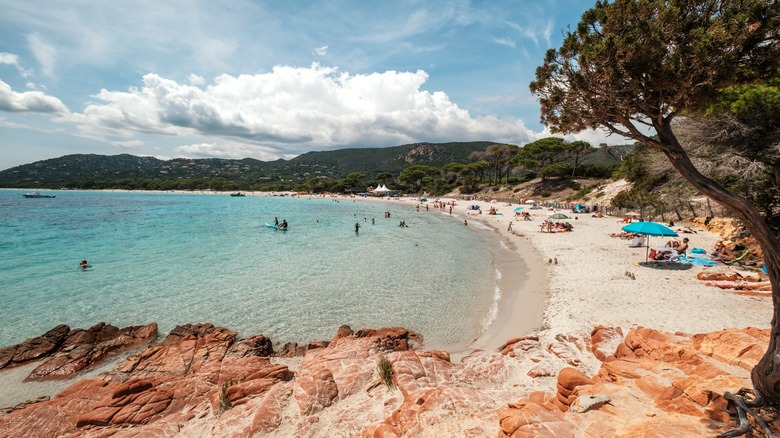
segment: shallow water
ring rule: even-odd
[[[424,334],[425,347],[460,351],[482,334],[495,317],[500,292],[493,260],[501,249],[484,230],[479,233],[433,208],[428,212],[397,203],[356,202],[324,198],[256,197],[233,198],[226,195],[57,191],[55,199],[25,199],[19,191],[0,190],[0,310],[0,346],[10,345],[41,334],[60,323],[85,328],[102,321],[121,327],[157,322],[163,335],[179,324],[208,322],[240,332],[241,338],[262,333],[279,343],[330,339],[342,323],[353,328],[403,326]],[[263,226],[276,218],[289,221],[289,232],[277,231]],[[85,258],[94,267],[83,272],[76,267]],[[403,219],[410,227],[397,226]],[[355,222],[362,226],[355,234]]]

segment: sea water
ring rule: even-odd
[[[120,327],[157,322],[162,336],[179,324],[207,322],[239,332],[239,338],[262,333],[278,344],[330,339],[342,323],[355,329],[402,326],[423,334],[425,348],[463,349],[481,335],[495,318],[499,296],[494,259],[499,246],[486,244],[488,237],[437,209],[428,211],[397,202],[379,203],[317,197],[228,196],[187,193],[162,193],[57,191],[54,199],[26,199],[21,191],[1,190],[0,201],[0,346],[8,346],[41,334],[61,323],[85,329],[101,321]],[[277,218],[289,222],[289,231],[278,231],[264,226]],[[93,266],[85,271],[77,268],[84,258]],[[403,220],[409,227],[398,227]]]

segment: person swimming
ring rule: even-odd
[[[86,261],[88,260],[82,260],[79,265],[79,268],[82,269],[86,269],[91,267],[91,265]]]

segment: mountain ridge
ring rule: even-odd
[[[126,154],[110,155],[86,154],[72,154],[13,167],[0,172],[0,187],[31,187],[50,188],[73,187],[89,188],[97,184],[102,189],[124,180],[156,180],[167,181],[223,178],[228,181],[252,185],[274,182],[296,181],[300,182],[316,177],[341,178],[352,172],[359,172],[371,176],[379,172],[397,173],[410,165],[419,164],[439,167],[452,162],[468,163],[471,153],[484,150],[496,142],[478,141],[480,142],[418,143],[382,148],[351,148],[328,151],[311,151],[289,160],[263,161],[251,158],[235,159],[209,158],[179,158],[164,160],[153,157]]]

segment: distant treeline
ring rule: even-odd
[[[387,148],[368,148],[308,153],[289,161],[264,162],[257,160],[191,159],[161,160],[124,154],[115,156],[87,155],[71,155],[16,167],[0,172],[0,187],[151,190],[277,191],[334,192],[362,192],[381,183],[401,192],[443,194],[459,186],[462,193],[471,193],[486,185],[515,184],[537,177],[609,177],[633,146],[595,147],[585,142],[568,142],[552,136],[520,147],[514,145],[482,142],[434,144],[425,143]]]

